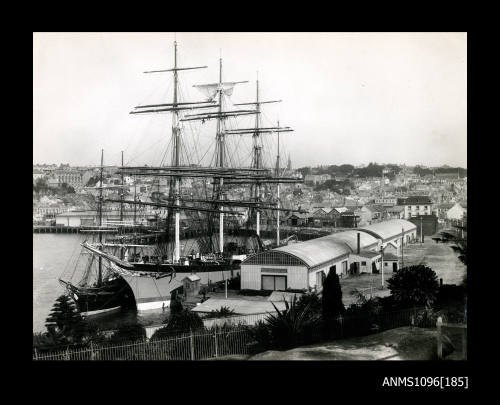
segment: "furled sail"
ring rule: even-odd
[[[242,82],[224,82],[222,83],[218,83],[198,85],[193,85],[203,94],[204,94],[208,101],[213,101],[220,90],[227,96],[231,96],[235,85]]]

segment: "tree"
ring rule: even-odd
[[[325,280],[323,285],[322,298],[322,314],[324,320],[329,320],[337,318],[340,315],[344,314],[345,310],[342,300],[342,293],[338,275],[336,273],[334,267],[330,267],[329,272]]]
[[[62,345],[76,343],[82,343],[89,330],[88,325],[82,317],[73,300],[67,295],[62,295],[56,299],[51,312],[46,320],[47,335],[52,339],[54,343]]]
[[[48,186],[45,179],[43,178],[40,178],[36,179],[33,189],[37,194],[42,192],[46,192],[48,190]]]
[[[311,291],[304,294],[298,299],[297,304],[297,309],[304,309],[309,306],[311,312],[317,314],[322,314],[322,300],[319,294],[315,291]]]
[[[390,278],[387,283],[395,303],[404,308],[422,306],[431,307],[436,300],[439,287],[437,276],[433,270],[422,264],[406,267],[401,269]]]
[[[194,331],[200,329],[204,327],[203,321],[196,312],[193,312],[187,309],[183,309],[178,312],[171,314],[163,323],[167,325],[161,328],[156,331],[151,338],[152,340],[161,339],[167,338],[173,335],[185,332]]]
[[[118,330],[108,339],[106,343],[118,344],[125,341],[127,342],[144,341],[146,337],[146,331],[140,324],[136,323],[134,324],[124,325],[120,326]]]
[[[291,348],[300,345],[312,343],[314,333],[321,321],[320,315],[311,311],[312,302],[302,307],[298,305],[297,295],[294,295],[291,303],[284,299],[285,309],[281,311],[273,304],[276,312],[271,314],[266,318],[265,322],[256,326],[255,335],[257,339],[263,339],[259,342],[264,348],[267,344],[271,348],[276,348],[281,350]]]

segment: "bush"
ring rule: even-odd
[[[225,306],[221,306],[221,308],[217,310],[213,310],[204,318],[222,318],[231,316],[235,314],[234,310],[230,309],[230,308]]]
[[[297,308],[301,310],[309,306],[310,311],[315,314],[321,314],[322,310],[322,300],[320,296],[317,292],[313,291],[312,292],[308,292],[304,294],[298,299],[297,304]]]
[[[107,339],[107,343],[113,344],[117,344],[125,342],[134,342],[145,341],[146,337],[146,332],[144,328],[139,324],[132,324],[130,325],[124,325],[119,328],[111,337]]]
[[[435,272],[430,268],[424,265],[417,265],[408,267],[401,269],[390,278],[387,283],[394,301],[402,308],[406,308],[422,306],[431,307],[436,300],[439,287],[437,276]]]
[[[167,325],[161,328],[156,331],[151,338],[151,340],[164,339],[176,334],[203,329],[204,325],[202,320],[197,313],[190,311],[186,309],[182,309],[180,312],[172,314],[163,323]]]
[[[266,297],[271,295],[273,291],[267,290],[259,290],[241,289],[238,294],[246,296],[262,296]]]
[[[236,290],[240,290],[241,288],[241,278],[240,274],[237,274],[236,276],[230,279],[228,279],[228,283],[227,288],[229,289]]]
[[[311,311],[310,303],[303,308],[298,308],[296,295],[289,304],[285,299],[285,309],[281,311],[273,304],[277,314],[270,314],[266,319],[264,325],[258,323],[254,329],[254,333],[257,339],[261,339],[259,342],[262,347],[270,348],[274,348],[282,350],[313,342],[315,337],[315,333],[321,323],[321,317]]]

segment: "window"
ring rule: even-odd
[[[286,290],[287,286],[287,277],[285,276],[278,276],[262,275],[262,287],[260,287],[264,290]]]
[[[362,266],[366,266],[366,261],[362,261],[361,264]]]
[[[384,262],[384,266],[388,266],[388,263],[386,262]]]
[[[316,287],[321,288],[323,285],[324,281],[326,277],[325,273],[322,271],[318,271],[320,272],[316,272]]]

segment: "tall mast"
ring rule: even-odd
[[[225,150],[224,139],[224,135],[222,129],[222,121],[221,117],[222,109],[222,58],[220,58],[219,63],[219,105],[218,110],[219,116],[217,120],[217,135],[219,150],[219,167],[224,167],[224,154]],[[223,229],[224,225],[224,214],[221,212],[219,215],[219,249],[221,253],[223,253],[224,243]],[[223,198],[222,187],[223,189],[223,179],[219,177],[219,182],[218,199],[222,200]],[[221,205],[220,209],[222,212],[223,208]]]
[[[260,138],[259,128],[260,122],[259,84],[258,74],[257,72],[256,89],[256,110],[258,113],[256,116],[255,130],[256,130],[253,136],[254,162],[254,168],[260,168],[261,164],[261,149],[259,144]],[[260,237],[260,212],[257,208],[256,215],[256,232]],[[260,200],[260,184],[256,182],[255,189],[255,197],[257,202],[261,201]]]
[[[123,201],[124,194],[123,196],[124,178],[123,172],[122,170],[121,177],[121,186],[122,186],[120,194],[121,200]],[[120,222],[124,221],[123,220],[123,202],[121,202],[120,205]],[[123,154],[123,151],[121,151],[121,164],[122,168],[124,164]]]
[[[177,59],[177,42],[174,40],[174,83],[173,106],[174,109],[172,119],[172,131],[174,146],[173,151],[174,155],[172,164],[177,167],[180,166],[180,133],[177,108],[178,106],[178,82]],[[175,211],[175,235],[174,258],[174,262],[178,262],[180,258],[180,213],[177,208]],[[175,177],[175,205],[180,206],[180,177]]]
[[[123,209],[124,189],[124,175],[122,170],[121,177],[121,182],[120,201],[120,222],[123,226]],[[123,261],[124,253],[124,248],[120,248],[120,257]],[[121,164],[122,168],[124,164],[123,155],[123,151],[121,151]]]
[[[102,245],[102,229],[100,229],[102,225],[102,207],[103,195],[102,197],[103,191],[103,148],[101,151],[101,157],[100,180],[100,184],[99,195],[98,208],[99,228],[98,232],[99,236],[99,244]],[[98,275],[97,286],[100,286],[102,283],[102,259],[99,255],[98,264]]]

